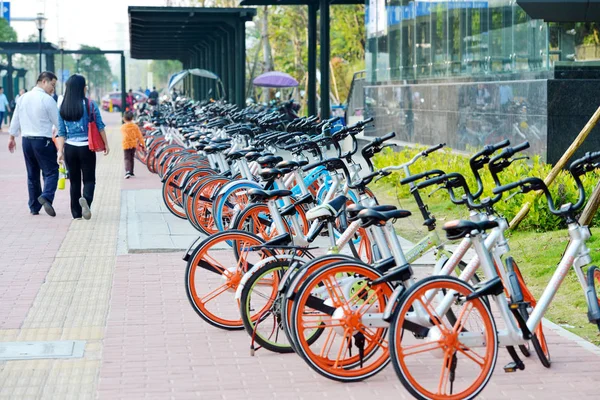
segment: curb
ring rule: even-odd
[[[559,335],[575,343],[581,347],[595,354],[600,356],[600,347],[599,347],[577,335],[554,323],[544,318],[543,321],[543,325],[549,328],[555,332]]]

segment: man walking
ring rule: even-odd
[[[58,111],[55,102],[51,96],[55,89],[57,78],[52,72],[43,72],[38,78],[36,87],[21,96],[16,106],[10,127],[8,149],[12,154],[16,148],[15,137],[21,134],[23,138],[22,143],[28,178],[29,202],[29,208],[32,215],[38,215],[42,206],[48,215],[55,217],[56,213],[52,205],[57,187],[58,177],[57,150],[52,140],[52,126],[58,126]],[[44,187],[42,192],[40,178],[40,169],[44,180]]]
[[[10,108],[8,100],[5,94],[4,93],[3,87],[0,87],[0,133],[2,130],[2,126],[4,123],[7,111],[10,112]]]

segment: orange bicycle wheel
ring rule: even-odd
[[[222,176],[214,176],[213,178],[203,184],[194,195],[193,202],[193,207],[194,211],[193,215],[194,221],[202,232],[209,235],[219,232],[218,228],[216,227],[212,211],[213,199],[215,195],[220,189],[224,185],[231,181],[230,179]]]
[[[369,282],[382,276],[381,272],[370,266],[357,261],[344,261],[322,267],[311,275],[298,290],[290,318],[291,322],[290,332],[292,335],[296,350],[313,370],[328,378],[343,382],[351,382],[366,379],[382,371],[389,362],[388,344],[386,338],[387,328],[370,326],[365,319],[372,314],[382,314],[393,287],[385,283],[371,288]],[[317,341],[313,341],[316,330],[324,330]]]
[[[235,293],[243,275],[255,264],[261,260],[271,255],[267,250],[256,250],[252,247],[265,243],[262,239],[247,232],[232,230],[218,233],[204,240],[197,248],[189,259],[186,271],[185,282],[187,296],[192,306],[199,316],[211,325],[224,329],[243,329],[243,324],[240,314],[238,302],[235,298]]]
[[[281,297],[282,304],[281,309],[284,332],[288,339],[288,341],[293,348],[295,346],[294,337],[290,332],[291,322],[291,315],[297,291],[308,277],[324,266],[336,263],[342,261],[355,261],[355,259],[349,255],[339,254],[334,254],[332,255],[326,255],[316,258],[301,266],[295,274],[290,277],[289,282],[286,282],[284,287],[285,295]]]
[[[419,281],[407,290],[398,304],[390,326],[390,354],[397,375],[404,386],[416,399],[428,399],[460,400],[475,398],[483,389],[492,376],[498,353],[498,339],[494,320],[487,303],[480,298],[465,301],[466,297],[475,291],[468,283],[449,276],[432,276]],[[453,296],[452,308],[446,311],[439,309],[446,296]],[[456,316],[451,323],[450,311]]]

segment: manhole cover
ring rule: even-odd
[[[61,358],[79,358],[83,357],[85,345],[86,341],[41,341],[39,342],[4,342],[0,343],[0,360],[17,360],[38,359]]]

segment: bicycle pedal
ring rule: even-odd
[[[511,373],[515,372],[520,369],[519,368],[516,362],[510,362],[510,363],[504,366],[503,368],[505,373]]]

